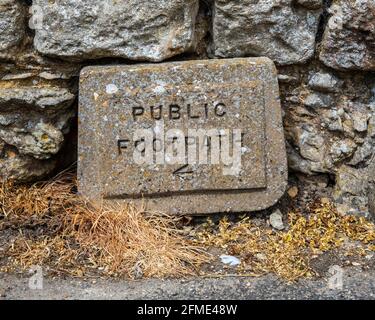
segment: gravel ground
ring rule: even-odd
[[[361,268],[351,267],[343,270],[343,289],[333,289],[329,287],[329,275],[318,280],[303,280],[293,284],[289,284],[272,275],[256,278],[232,277],[218,278],[194,278],[179,280],[146,280],[134,281],[99,279],[92,280],[80,280],[68,278],[44,278],[42,290],[30,290],[29,285],[29,278],[24,276],[4,274],[0,274],[0,299],[113,299],[117,300],[140,299],[176,299],[180,300],[199,299],[291,299],[375,299],[375,270],[362,271]]]

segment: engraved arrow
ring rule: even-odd
[[[187,169],[189,168],[189,164],[186,164],[184,165],[173,172],[174,175],[183,176],[183,175],[192,174],[194,173],[194,170],[190,169],[192,170]]]

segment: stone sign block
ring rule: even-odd
[[[78,172],[80,193],[91,200],[122,201],[145,205],[148,209],[180,214],[195,214],[233,211],[238,212],[261,210],[273,205],[284,193],[287,182],[287,166],[276,70],[272,61],[266,58],[235,59],[181,62],[158,64],[86,67],[81,73],[80,86],[79,133],[79,157]]]

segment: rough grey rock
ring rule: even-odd
[[[367,193],[368,191],[368,202],[369,210],[372,220],[375,220],[375,156],[374,156],[370,165],[369,166],[369,183]]]
[[[375,94],[373,79],[369,74],[349,73],[340,73],[340,78],[320,66],[311,66],[311,70],[305,66],[300,70],[283,66],[282,73],[300,80],[293,83],[281,83],[283,106],[285,111],[284,124],[286,135],[289,141],[288,152],[289,168],[294,171],[303,173],[311,176],[321,173],[328,173],[336,178],[335,196],[340,212],[347,214],[359,214],[367,216],[371,207],[370,198],[375,186],[366,180],[371,176],[371,171],[368,166],[374,154],[375,146]],[[344,173],[349,170],[354,175],[364,180],[359,182],[361,192],[351,193],[346,191],[351,175]],[[345,171],[346,167],[350,168]]]
[[[328,66],[334,68],[342,70],[354,69],[357,70],[375,70],[375,2],[372,0],[360,0],[356,1],[348,0],[339,0],[334,3],[329,11],[332,15],[327,25],[322,42],[320,56],[320,60]]]
[[[311,125],[305,124],[300,127],[296,128],[297,139],[300,153],[302,157],[310,161],[314,162],[323,163],[325,154],[325,141],[323,136],[319,132],[316,127]]]
[[[298,151],[294,147],[289,144],[287,144],[288,158],[288,166],[290,170],[290,171],[302,173],[306,175],[313,175],[314,171],[314,162],[309,161],[303,158],[302,157]]]
[[[277,210],[270,215],[270,219],[269,220],[270,224],[274,229],[279,230],[284,230],[285,228],[283,221],[283,217],[281,211],[277,209]]]
[[[288,83],[292,83],[297,81],[297,78],[292,76],[280,74],[278,74],[278,80],[281,82]]]
[[[215,0],[213,19],[213,47],[214,55],[218,57],[263,56],[267,56],[279,64],[285,65],[305,62],[314,56],[315,41],[321,10],[321,1],[301,0],[296,7],[291,0],[245,0],[241,1],[221,0]]]
[[[32,157],[20,155],[13,147],[9,146],[5,146],[4,143],[0,142],[0,147],[1,154],[0,161],[0,180],[11,180],[19,182],[25,182],[34,181],[42,178],[51,173],[54,168],[55,170],[56,159],[42,160],[38,160]]]
[[[374,161],[375,152],[375,105],[369,104],[370,108],[366,112],[360,113],[359,111],[355,111],[352,116],[354,119],[354,129],[358,132],[363,133],[366,126],[366,135],[364,139],[362,144],[358,147],[354,155],[348,164],[354,166],[360,165],[364,167],[372,165],[371,169],[369,169],[370,178],[372,178],[375,182],[375,159]],[[356,114],[359,114],[359,118],[356,120]]]
[[[33,107],[39,109],[44,110],[48,113],[52,109],[56,109],[60,110],[70,106],[75,99],[75,95],[71,93],[68,89],[56,87],[27,87],[5,88],[4,89],[0,88],[0,105],[1,111],[13,109],[18,106],[22,106]]]
[[[330,96],[325,94],[319,93],[312,93],[307,96],[304,101],[304,105],[308,107],[315,108],[327,108],[331,106],[334,102],[334,99]]]
[[[330,159],[331,159],[333,163],[337,163],[345,159],[349,158],[353,154],[356,149],[357,146],[354,141],[348,138],[344,139],[341,139],[334,142],[331,146],[329,152]]]
[[[8,88],[0,89],[0,138],[9,145],[16,147],[19,154],[31,156],[37,159],[48,159],[60,150],[64,141],[64,135],[67,131],[69,119],[75,114],[69,108],[75,100],[75,95],[71,93],[65,88],[51,87],[23,87],[19,88]]]
[[[368,168],[359,169],[344,165],[339,168],[336,177],[336,183],[334,195],[338,211],[343,214],[354,214],[368,217],[369,213],[368,180],[369,175]]]
[[[358,147],[352,158],[348,163],[349,165],[356,166],[360,164],[367,164],[366,162],[371,158],[374,152],[373,147],[374,149],[374,142],[369,139],[366,139],[364,143]]]
[[[52,125],[41,122],[39,122],[26,131],[22,129],[16,128],[12,130],[0,128],[0,138],[7,143],[11,145],[16,146],[21,154],[31,155],[37,159],[47,159],[58,152],[60,149],[64,140],[63,133]]]
[[[24,23],[24,8],[19,0],[0,0],[0,58],[5,57],[9,57],[11,53],[10,49],[13,49],[20,43],[23,38],[25,33]]]
[[[327,112],[323,120],[328,130],[334,132],[344,132],[344,128],[343,124],[345,112],[342,108],[338,109],[332,109]]]
[[[11,74],[13,73],[7,74],[0,79],[6,81],[13,80],[18,80],[25,79],[29,78],[33,76],[33,73],[29,72],[21,72],[23,73],[19,73]]]
[[[368,127],[368,121],[370,117],[370,114],[368,113],[363,113],[359,111],[355,110],[353,110],[351,114],[351,116],[353,123],[353,127],[355,131],[359,132],[363,132],[367,131]]]
[[[371,217],[372,220],[375,220],[375,184],[373,183],[371,183],[371,187],[369,189],[369,194],[368,198],[369,202],[369,210]]]
[[[42,9],[43,17],[42,27],[37,28],[34,43],[35,48],[42,54],[66,58],[89,59],[107,57],[120,57],[135,60],[160,61],[190,50],[195,46],[195,21],[198,10],[198,0],[187,1],[183,0],[120,0],[116,1],[88,0],[65,0],[52,2],[48,0],[34,0],[34,4]]]
[[[330,73],[326,73],[318,72],[319,73],[315,73],[311,74],[309,79],[308,86],[313,89],[317,91],[326,92],[335,92],[339,90],[341,85],[341,81],[336,77]]]
[[[321,8],[322,4],[322,1],[320,0],[296,0],[296,3],[303,7],[310,9],[317,9]]]

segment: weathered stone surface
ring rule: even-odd
[[[24,8],[19,0],[0,0],[0,58],[4,56],[10,55],[10,50],[17,46],[21,41],[24,36],[25,32],[24,21]]]
[[[338,170],[334,196],[337,206],[338,211],[343,214],[353,214],[367,216],[369,211],[368,204],[368,179],[369,175],[368,168],[362,169],[358,169],[344,165]]]
[[[54,170],[57,161],[56,159],[42,160],[38,160],[32,157],[20,155],[15,148],[4,143],[0,141],[0,149],[1,153],[0,164],[0,177],[1,181],[8,180],[20,182],[26,182],[38,180],[43,178]]]
[[[284,65],[305,62],[313,57],[315,49],[315,40],[321,11],[320,9],[322,2],[317,0],[300,0],[297,5],[291,0],[246,0],[242,1],[220,0],[215,0],[214,8],[213,43],[215,56],[220,57],[261,56],[267,56],[279,64]]]
[[[304,100],[304,105],[308,107],[315,108],[327,108],[331,106],[334,102],[333,98],[331,96],[320,93],[310,93]]]
[[[82,71],[80,83],[79,136],[79,162],[78,166],[79,192],[92,200],[120,200],[144,203],[150,208],[173,213],[208,213],[230,211],[247,211],[264,209],[275,203],[284,192],[286,186],[287,170],[276,69],[268,58],[223,60],[197,61],[151,65],[100,67],[88,67]],[[221,135],[226,130],[241,129],[243,134],[241,148],[241,166],[239,172],[228,174],[223,164],[206,164],[187,162],[188,166],[170,163],[167,155],[165,164],[137,164],[133,156],[139,141],[133,135],[140,129],[152,129],[152,136],[159,138],[161,133],[170,129],[180,129],[191,139],[188,129],[218,129]],[[170,112],[177,104],[179,112]],[[160,150],[168,148],[167,143]],[[215,147],[210,145],[211,152]]]
[[[44,86],[46,87],[34,86],[28,87],[20,87],[0,88],[0,107],[2,111],[13,109],[18,106],[31,107],[35,109],[44,110],[48,113],[49,111],[60,110],[69,107],[75,99],[75,95],[65,88],[54,87]]]
[[[43,22],[41,27],[37,28],[34,43],[35,48],[43,54],[67,58],[89,59],[107,57],[119,57],[137,60],[160,61],[185,52],[193,48],[195,44],[195,20],[198,10],[198,0],[187,1],[183,0],[125,0],[113,1],[91,0],[64,0],[52,2],[48,0],[34,0],[33,4],[42,8]]]
[[[283,74],[296,81],[281,83],[283,110],[285,109],[284,126],[288,143],[289,168],[295,171],[310,175],[312,179],[316,179],[317,174],[327,173],[335,179],[334,195],[340,211],[345,214],[360,214],[367,217],[372,206],[370,199],[375,186],[369,182],[372,172],[368,167],[374,155],[375,145],[375,78],[369,73],[339,73],[319,65],[313,65],[309,68],[303,67],[298,71],[294,68],[284,67]],[[362,187],[348,189],[351,183]]]
[[[291,143],[290,156],[290,164],[292,168],[302,172],[311,174],[320,173],[330,173],[334,174],[344,161],[353,166],[365,166],[371,156],[374,144],[373,140],[374,130],[373,122],[374,116],[374,92],[371,78],[367,76],[340,75],[320,70],[307,71],[304,78],[291,84],[286,83],[282,89],[287,95],[283,98],[284,110],[286,110],[285,123],[287,134]]]
[[[329,11],[332,15],[327,25],[322,42],[320,55],[320,59],[328,66],[336,69],[345,70],[351,69],[356,70],[375,70],[375,2],[372,0],[360,0],[356,1],[348,0],[340,0],[334,2]]]
[[[69,130],[69,120],[74,116],[74,112],[70,107],[75,100],[75,95],[71,93],[68,89],[56,87],[29,86],[13,88],[2,84],[3,88],[0,88],[0,139],[3,151],[0,158],[0,166],[1,176],[18,180],[23,181],[41,177],[51,171],[54,166],[55,160],[47,161],[39,161],[50,159],[59,152],[62,147],[64,140],[64,136]]]
[[[368,170],[369,170],[369,183],[367,191],[368,193],[368,200],[369,212],[371,216],[372,220],[374,220],[375,222],[375,156],[374,156]]]
[[[317,73],[312,73],[309,78],[308,86],[314,90],[322,92],[335,92],[339,91],[342,83],[338,78],[333,75],[329,73],[325,73],[319,72]]]

